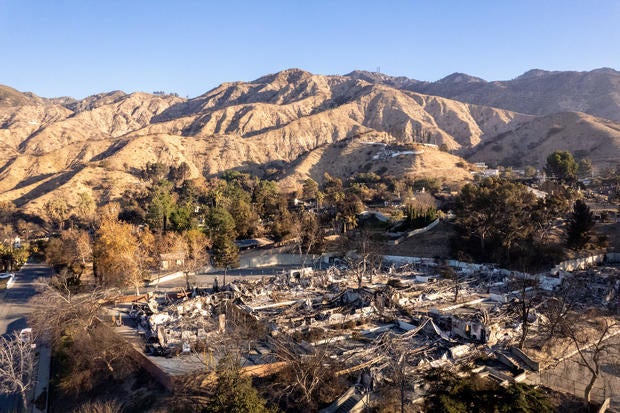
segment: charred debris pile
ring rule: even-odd
[[[529,371],[537,371],[540,365],[517,348],[524,336],[524,322],[527,334],[535,334],[547,321],[545,309],[548,302],[569,287],[584,309],[598,307],[618,312],[620,272],[617,267],[598,267],[585,271],[539,276],[513,272],[483,265],[456,266],[446,273],[445,268],[430,261],[413,264],[393,265],[363,274],[353,269],[332,267],[318,272],[310,268],[285,272],[277,276],[254,280],[237,280],[223,286],[189,292],[150,294],[141,301],[133,303],[130,311],[139,335],[143,337],[147,355],[183,359],[198,354],[209,354],[212,367],[225,351],[236,348],[245,366],[280,365],[283,360],[278,351],[286,341],[290,353],[291,343],[299,357],[311,356],[319,351],[338,361],[337,375],[372,377],[372,384],[392,380],[395,363],[409,378],[423,377],[422,372],[437,367],[459,370],[462,366],[505,384],[525,380]]]

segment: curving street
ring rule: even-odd
[[[52,269],[46,265],[35,263],[26,263],[16,275],[15,282],[11,287],[0,294],[0,334],[5,335],[11,335],[15,331],[19,331],[23,328],[27,327],[27,318],[29,314],[33,312],[35,308],[32,304],[31,300],[37,294],[36,283],[39,278],[44,277],[49,277],[52,273]],[[37,374],[40,378],[43,387],[45,387],[49,376],[49,350],[41,345],[36,353],[43,353],[46,360],[41,360],[39,370]],[[0,411],[14,412],[21,408],[21,404],[18,397],[14,397],[0,396]]]

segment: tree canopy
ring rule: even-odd
[[[552,220],[562,213],[563,203],[552,196],[538,199],[525,185],[502,179],[488,178],[477,184],[466,184],[457,198],[455,211],[457,228],[460,236],[456,247],[458,251],[482,261],[493,261],[509,267],[531,265],[543,259],[540,254],[544,251],[541,235],[541,229],[547,227]]]
[[[251,378],[242,374],[238,363],[231,355],[227,355],[218,363],[217,372],[217,382],[212,396],[207,405],[203,410],[204,413],[227,413],[231,412],[242,413],[261,413],[276,412],[278,409],[271,409],[266,406],[266,402],[252,385]]]
[[[579,165],[570,152],[566,151],[556,151],[548,155],[544,169],[545,173],[550,176],[552,176],[565,183],[573,183],[576,179]]]
[[[487,379],[474,376],[464,377],[458,377],[454,373],[442,370],[432,370],[426,378],[431,385],[430,393],[426,399],[425,404],[426,411],[448,412],[452,413],[467,412],[524,412],[539,413],[555,411],[551,402],[541,390],[535,387],[517,383],[506,388]]]
[[[584,247],[590,239],[591,235],[591,231],[594,225],[593,215],[590,209],[583,200],[577,200],[574,204],[572,213],[569,218],[569,224],[567,232],[567,243],[570,248],[576,249],[580,249]]]

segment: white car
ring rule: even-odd
[[[6,287],[7,289],[11,287],[14,283],[15,278],[15,274],[13,273],[0,273],[0,279],[8,279],[6,285]]]
[[[33,339],[32,328],[25,328],[20,331],[20,340],[26,343],[30,343],[32,349],[36,348],[36,343],[33,342]]]

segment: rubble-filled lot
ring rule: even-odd
[[[280,366],[291,359],[291,353],[302,359],[320,353],[337,362],[336,376],[345,376],[363,392],[407,378],[411,401],[425,393],[424,373],[434,368],[445,368],[457,371],[463,367],[504,384],[528,380],[528,375],[544,368],[544,363],[562,356],[552,352],[558,341],[567,344],[567,338],[556,338],[552,331],[553,318],[559,302],[571,304],[564,312],[596,311],[602,314],[618,314],[620,271],[617,266],[597,267],[579,272],[536,276],[476,265],[448,268],[428,260],[414,264],[390,265],[363,273],[352,269],[332,267],[323,271],[308,269],[291,270],[274,277],[243,281],[237,280],[224,286],[178,294],[151,295],[148,299],[134,304],[130,312],[144,341],[145,352],[155,359],[184,360],[196,360],[196,369],[213,369],[219,357],[233,347],[241,355],[245,366]],[[516,347],[522,347],[539,359],[530,357]]]

